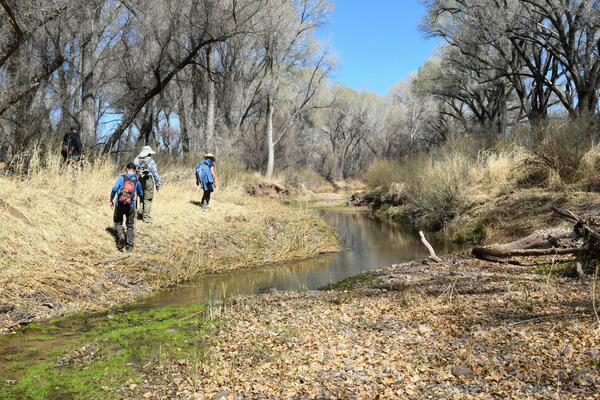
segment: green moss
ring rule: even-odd
[[[569,261],[561,261],[554,264],[537,266],[536,270],[537,272],[542,274],[573,278],[578,277],[575,261],[567,260]]]
[[[51,341],[52,337],[46,334],[52,324],[36,324],[26,330],[22,343],[26,346],[36,345],[37,354],[33,359],[31,351],[1,358],[3,379],[0,383],[0,399],[37,399],[66,398],[79,399],[100,398],[105,399],[118,398],[118,390],[128,382],[137,382],[141,379],[140,368],[149,361],[166,362],[175,359],[201,358],[205,349],[201,342],[203,334],[208,325],[204,317],[203,306],[195,305],[183,307],[170,307],[148,311],[119,312],[103,316],[90,315],[70,321],[61,319],[57,324],[64,327],[62,332]],[[85,333],[76,335],[83,323]]]
[[[351,290],[368,283],[373,281],[375,278],[374,276],[368,273],[361,274],[349,277],[339,282],[327,285],[319,289],[323,291],[340,290]]]

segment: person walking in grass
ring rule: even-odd
[[[71,126],[69,132],[65,134],[62,141],[61,150],[61,154],[65,162],[76,161],[82,161],[85,157],[83,151],[83,146],[80,134],[80,130],[78,126]]]
[[[134,161],[137,168],[137,172],[144,195],[140,199],[140,208],[138,211],[138,218],[142,219],[145,222],[150,222],[150,214],[154,193],[159,191],[161,182],[156,163],[151,157],[155,153],[150,146],[144,146],[139,154]]]
[[[208,208],[212,192],[217,188],[217,178],[215,166],[215,162],[216,160],[213,154],[208,153],[204,155],[204,159],[197,163],[195,169],[196,179],[196,183],[203,190],[203,194],[201,202],[201,207],[205,209]]]
[[[111,191],[110,198],[110,205],[114,210],[113,219],[119,248],[125,247],[126,251],[132,251],[134,246],[135,201],[135,194],[142,198],[144,194],[136,173],[136,165],[133,163],[128,163],[126,167],[126,173],[120,176],[115,183]],[[123,228],[123,219],[126,218],[127,234],[125,237]],[[117,200],[115,205],[115,195]]]

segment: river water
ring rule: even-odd
[[[201,302],[217,301],[240,295],[262,293],[272,290],[278,290],[317,289],[367,271],[397,263],[423,258],[429,254],[418,238],[417,234],[410,227],[394,225],[371,218],[364,213],[348,212],[323,212],[322,217],[337,231],[342,243],[342,252],[324,255],[306,260],[285,263],[262,268],[245,270],[205,277],[196,282],[176,287],[170,290],[164,291],[140,304],[147,307],[158,307],[164,305],[180,305]],[[435,241],[431,241],[435,248],[443,253],[443,248]]]
[[[334,283],[363,272],[397,263],[423,258],[427,256],[427,251],[418,239],[418,235],[410,228],[389,224],[370,218],[364,213],[323,212],[322,216],[339,234],[343,248],[339,253],[323,255],[310,259],[204,277],[195,282],[162,291],[151,297],[134,305],[126,306],[125,309],[147,310],[168,306],[185,305],[216,302],[239,295],[258,293],[274,290],[316,289]],[[4,338],[0,343],[0,378],[6,374],[4,370],[8,365],[6,357],[10,357],[12,363],[19,361],[25,364],[39,358],[48,358],[40,354],[53,348],[69,344],[82,332],[88,331],[108,317],[106,312],[83,318],[67,318],[57,322],[47,322],[49,328],[54,327],[52,336],[41,338],[32,333],[19,334]],[[439,242],[431,241],[435,248],[443,254],[444,249]]]

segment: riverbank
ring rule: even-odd
[[[206,338],[210,350],[200,363],[148,364],[143,371],[143,384],[125,390],[124,398],[140,398],[148,394],[153,398],[280,398],[284,399],[307,398],[397,398],[418,399],[427,397],[461,399],[526,398],[538,399],[557,398],[565,399],[598,398],[600,354],[597,341],[600,336],[591,301],[591,283],[588,279],[581,282],[560,276],[570,261],[558,261],[538,269],[500,265],[456,257],[441,265],[412,262],[376,271],[345,282],[332,291],[274,293],[237,300],[224,310],[218,329]]]
[[[424,258],[427,252],[412,231],[380,222],[363,214],[354,212],[320,212],[323,219],[337,232],[344,251],[292,262],[213,275],[162,291],[131,307],[115,308],[106,313],[94,314],[84,313],[29,325],[19,330],[18,334],[0,337],[0,376],[5,376],[5,383],[0,379],[0,398],[24,398],[33,399],[62,398],[75,391],[80,398],[121,398],[121,393],[130,386],[142,385],[146,379],[141,373],[145,365],[168,365],[173,361],[196,364],[203,362],[206,354],[212,351],[209,340],[221,326],[221,316],[227,315],[232,300],[241,296],[278,290],[295,291],[313,290],[394,262]],[[167,376],[152,382],[172,385],[172,381]]]
[[[274,199],[252,198],[245,193],[243,178],[224,171],[226,178],[223,188],[215,193],[209,210],[203,210],[198,206],[199,194],[187,169],[172,167],[163,171],[163,188],[155,195],[151,224],[136,222],[136,250],[131,254],[118,251],[114,241],[112,211],[108,205],[108,195],[117,174],[109,162],[67,169],[56,162],[42,167],[30,167],[28,174],[21,178],[0,177],[0,191],[3,195],[0,209],[0,333],[24,323],[77,312],[102,310],[146,296],[156,290],[203,275],[303,258],[340,249],[336,235],[322,220],[306,209],[286,206]]]
[[[521,189],[512,189],[492,195],[474,197],[465,205],[459,208],[449,221],[442,227],[437,228],[446,239],[458,244],[486,244],[511,241],[528,235],[537,230],[552,227],[568,227],[568,223],[554,215],[552,207],[566,208],[578,215],[598,215],[600,211],[600,193],[574,189],[557,191],[538,188],[523,188]],[[364,195],[369,202],[358,203],[364,207],[368,207],[373,215],[385,221],[403,224],[413,224],[417,230],[426,228],[418,223],[411,213],[411,209],[393,196],[376,193],[369,193]]]

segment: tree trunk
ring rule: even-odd
[[[275,148],[273,136],[273,123],[274,105],[270,96],[267,99],[267,118],[266,125],[267,147],[268,157],[267,168],[265,176],[268,179],[272,179],[273,175],[274,167],[274,152]]]
[[[96,124],[95,109],[94,86],[94,49],[95,45],[93,40],[88,40],[83,45],[81,51],[82,92],[81,131],[84,148],[92,148],[96,143]]]
[[[207,89],[208,87],[207,96],[206,123],[205,129],[206,137],[206,143],[207,151],[213,151],[214,142],[215,112],[215,87],[212,74],[212,46],[208,46],[206,49],[207,61]]]
[[[182,150],[184,154],[190,153],[190,140],[186,112],[185,106],[183,98],[183,90],[181,90],[182,96],[178,102],[177,109],[178,116],[180,129],[180,134],[182,146]]]

